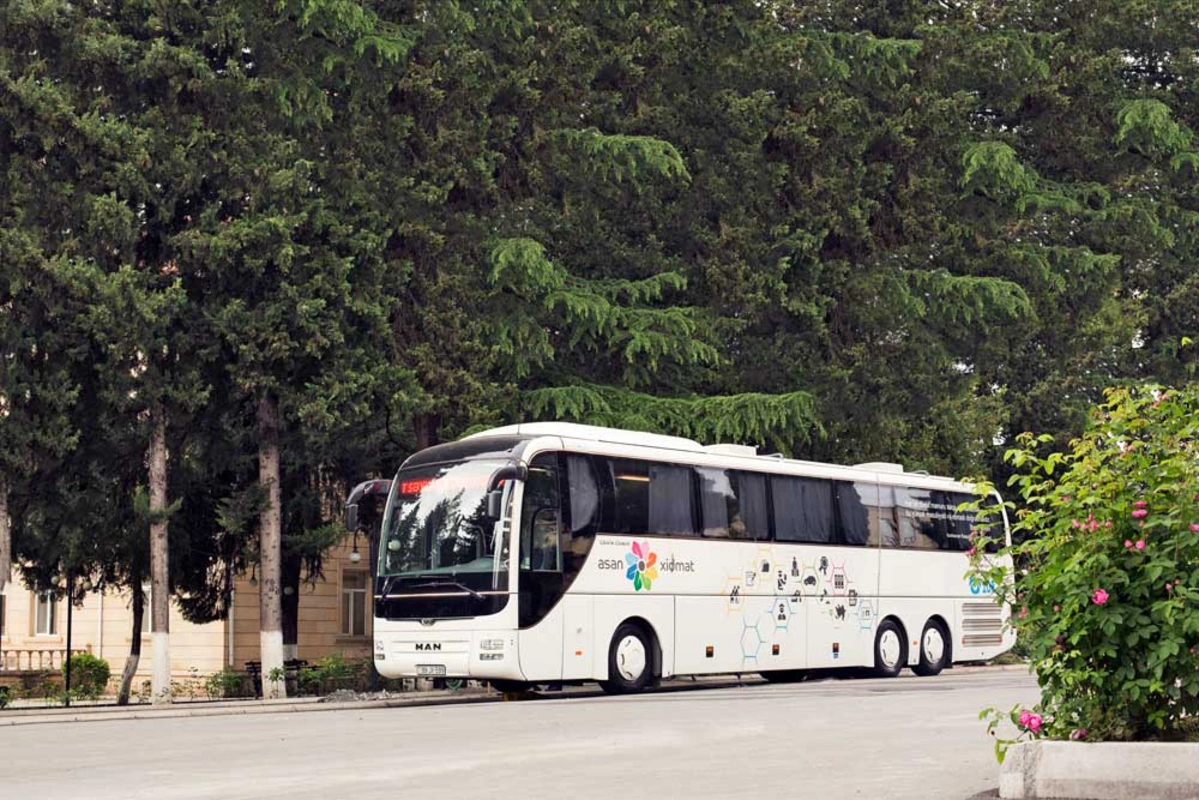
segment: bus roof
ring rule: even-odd
[[[656,447],[667,449],[702,452],[705,448],[697,442],[686,438],[628,430],[562,422],[538,422],[512,425],[491,429],[474,434],[464,439],[470,439],[500,435],[533,437],[538,436],[551,436],[623,444]]]
[[[859,473],[868,472],[887,483],[959,482],[950,477],[931,475],[922,471],[906,471],[901,464],[886,462],[871,462],[854,465],[845,465],[785,458],[780,454],[760,455],[755,447],[735,444],[719,444],[706,446],[687,438],[605,427],[563,422],[538,422],[510,425],[482,431],[463,438],[463,442],[495,437],[556,437],[567,440],[677,451],[698,455],[732,457],[755,462],[760,467],[780,465],[818,470],[846,470]]]

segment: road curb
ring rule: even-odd
[[[244,704],[190,707],[178,705],[162,708],[113,709],[107,708],[94,708],[74,710],[61,709],[40,713],[36,710],[24,710],[8,714],[0,713],[0,727],[73,722],[89,722],[190,717],[239,716],[327,711],[447,705],[501,701],[502,697],[493,693],[473,692],[407,698],[399,697],[349,701],[330,701],[315,699],[303,702],[260,702],[248,701]]]
[[[455,692],[430,692],[412,696],[401,696],[344,701],[331,701],[326,699],[246,701],[208,703],[183,703],[161,707],[147,706],[122,707],[102,706],[45,709],[29,708],[0,711],[0,728],[23,725],[191,717],[238,716],[303,712],[459,705],[469,703],[503,702],[504,697],[488,690],[468,690]],[[713,676],[691,679],[667,680],[661,689],[668,692],[705,688],[733,688],[768,685],[755,674],[751,676]],[[1028,665],[965,665],[955,667],[944,674],[950,675],[1028,671]],[[601,693],[595,686],[568,687],[560,692],[538,695],[539,699],[598,697]]]
[[[1093,744],[1062,741],[1035,741],[1020,743],[1009,748],[1000,772],[999,797],[1011,800],[1030,800],[1034,798],[1089,798],[1093,800],[1181,800],[1199,797],[1199,743],[1110,742]]]

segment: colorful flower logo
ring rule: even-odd
[[[636,591],[644,590],[649,591],[652,586],[652,582],[658,578],[658,571],[656,567],[657,554],[651,550],[647,542],[633,542],[630,552],[626,554],[625,559],[628,566],[625,577],[632,581]]]

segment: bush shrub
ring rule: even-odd
[[[1023,500],[1011,529],[1018,543],[1008,550],[1019,568],[1013,577],[978,549],[972,557],[977,576],[999,587],[998,599],[1013,604],[1013,623],[1037,673],[1042,702],[1034,708],[991,713],[991,731],[1006,716],[1021,730],[1020,738],[1111,740],[1173,739],[1185,736],[1191,718],[1199,712],[1199,461],[1199,386],[1179,391],[1148,388],[1110,390],[1085,433],[1064,452],[1042,453],[1050,438],[1023,435],[1005,457],[1017,469],[1010,482]],[[1000,758],[1008,741],[998,740],[997,751]]]
[[[249,678],[246,674],[227,668],[206,677],[204,685],[206,694],[211,698],[217,699],[224,698],[241,698],[254,696],[253,687]]]
[[[369,662],[363,659],[347,660],[341,653],[332,653],[299,670],[298,678],[300,694],[326,694],[341,689],[364,691],[368,682]]]
[[[110,677],[110,666],[106,660],[87,653],[76,653],[70,657],[71,681],[71,696],[87,699],[96,699],[104,692]],[[63,672],[65,683],[66,667],[64,663]]]

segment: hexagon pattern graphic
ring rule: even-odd
[[[848,624],[866,632],[873,628],[876,615],[875,601],[861,598],[843,562],[835,564],[826,556],[815,557],[810,563],[796,557],[777,559],[773,546],[758,544],[752,561],[726,577],[723,589],[726,613],[741,617],[742,629],[740,640],[743,665],[760,665],[765,647],[776,644],[792,630],[792,619],[803,612],[804,602],[818,602],[836,629]]]

